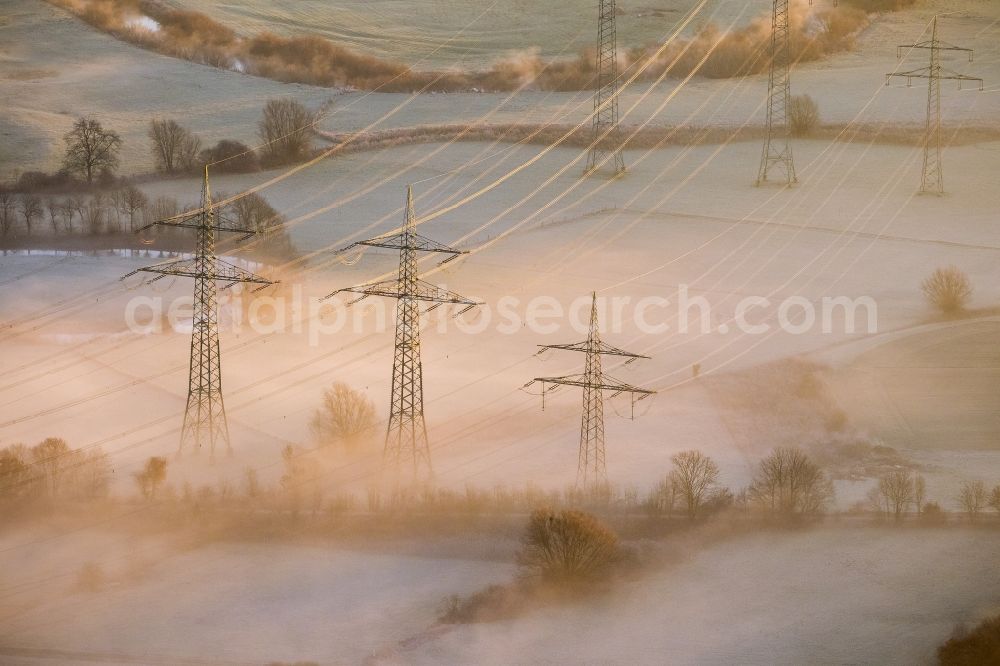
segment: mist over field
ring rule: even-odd
[[[598,0],[564,2],[101,0],[10,0],[0,7],[0,606],[0,664],[999,664],[1000,590],[996,556],[1000,542],[1000,189],[1000,6],[980,0],[793,0],[788,7],[788,110],[767,111],[782,65],[772,54],[771,1],[673,0],[615,3],[617,92],[599,102]],[[932,45],[940,46],[940,108],[927,89]]]

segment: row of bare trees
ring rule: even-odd
[[[38,500],[55,501],[99,498],[107,496],[112,476],[112,469],[109,457],[101,449],[74,450],[61,438],[48,438],[33,446],[15,444],[0,450],[0,506],[10,506],[16,504],[29,504]]]
[[[202,164],[215,164],[217,171],[238,173],[258,170],[262,166],[275,166],[300,161],[308,156],[314,128],[319,115],[292,98],[270,99],[265,105],[257,128],[261,143],[259,152],[236,140],[224,139],[204,149],[201,139],[174,119],[156,118],[151,120],[147,131],[152,155],[158,171],[165,173],[190,173]],[[124,139],[115,131],[106,127],[95,117],[80,117],[64,136],[65,147],[61,171],[51,174],[38,171],[23,173],[11,191],[32,195],[40,193],[92,189],[95,185],[107,189],[115,184]],[[34,219],[43,215],[36,199],[29,197],[22,202],[29,226]]]
[[[288,98],[270,99],[265,105],[258,126],[258,135],[262,143],[258,151],[236,140],[224,139],[210,147],[202,149],[202,142],[196,135],[173,119],[152,119],[148,131],[151,148],[158,170],[165,173],[191,172],[200,165],[212,164],[217,171],[239,173],[255,171],[262,166],[273,166],[301,161],[307,156],[317,115],[298,101]]]
[[[647,507],[656,513],[669,514],[678,506],[688,518],[693,520],[719,509],[735,505],[745,510],[787,517],[815,515],[821,513],[834,497],[832,483],[817,465],[801,449],[784,447],[776,449],[758,463],[757,470],[750,484],[735,495],[729,489],[719,485],[720,470],[713,459],[696,450],[682,452],[671,457],[673,469],[653,490],[646,502]]]
[[[158,219],[158,215],[173,215],[178,209],[177,201],[167,197],[160,197],[151,201],[137,186],[128,185],[106,192],[98,191],[90,195],[78,193],[64,196],[27,194],[17,195],[6,189],[0,189],[0,234],[7,236],[20,231],[30,236],[46,223],[53,234],[72,233],[101,234],[135,230],[142,219]]]
[[[869,493],[868,500],[871,507],[878,511],[899,521],[911,512],[918,517],[937,518],[942,514],[943,510],[937,502],[928,501],[925,477],[907,469],[899,469],[887,472],[879,478],[877,484]],[[989,508],[1000,513],[1000,484],[990,489],[982,480],[966,480],[960,487],[954,499],[955,505],[971,519],[977,518]]]

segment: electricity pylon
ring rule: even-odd
[[[616,36],[616,0],[599,0],[599,21],[597,58],[596,63],[598,79],[594,99],[594,110],[590,149],[584,174],[594,173],[607,159],[614,166],[614,175],[621,175],[626,171],[622,151],[622,137],[619,125],[618,80],[618,70]]]
[[[158,274],[150,283],[168,276],[192,277],[195,281],[188,393],[179,451],[191,445],[197,453],[207,443],[213,460],[217,445],[224,444],[229,454],[232,450],[222,391],[218,322],[217,289],[220,281],[228,288],[238,283],[269,285],[274,283],[218,258],[215,253],[215,232],[229,232],[242,234],[241,240],[251,237],[257,232],[223,216],[220,210],[212,205],[207,166],[204,173],[201,207],[193,211],[147,224],[139,232],[157,225],[169,227],[192,228],[197,230],[197,248],[193,258],[169,261],[138,269],[125,277],[141,272]]]
[[[791,185],[797,182],[789,136],[788,109],[790,102],[790,71],[791,61],[789,45],[789,0],[774,0],[772,8],[772,23],[766,121],[766,134],[756,183],[757,187],[768,180],[775,166],[784,171],[785,183]]]
[[[630,393],[633,410],[635,403],[655,393],[618,381],[602,371],[602,355],[628,358],[626,364],[649,357],[625,351],[602,342],[599,330],[596,297],[593,293],[589,333],[586,341],[568,344],[540,345],[540,353],[554,349],[586,353],[584,374],[555,377],[536,377],[525,388],[537,382],[542,386],[542,403],[544,408],[545,395],[565,385],[583,387],[583,409],[578,457],[577,486],[582,488],[607,486],[607,476],[605,463],[604,392],[610,391],[614,397],[623,393]]]
[[[360,294],[350,305],[370,296],[380,296],[397,299],[397,312],[390,415],[384,449],[384,467],[396,473],[405,472],[403,466],[408,465],[414,482],[424,476],[429,479],[433,473],[424,415],[422,369],[420,350],[420,301],[434,303],[428,311],[446,304],[465,305],[459,315],[480,303],[421,280],[417,271],[417,252],[443,253],[451,255],[445,263],[466,252],[443,245],[416,233],[412,189],[407,187],[405,222],[401,232],[354,243],[340,252],[359,246],[399,250],[400,258],[397,278],[338,290],[327,297],[343,292]]]
[[[966,76],[950,70],[943,70],[941,63],[941,52],[946,51],[967,52],[970,64],[973,60],[973,50],[941,42],[937,36],[937,16],[934,17],[931,40],[896,47],[898,58],[904,49],[925,49],[930,51],[930,62],[928,67],[904,72],[886,74],[887,87],[894,76],[906,78],[908,88],[914,78],[928,79],[928,90],[923,164],[920,193],[930,193],[940,195],[944,193],[942,161],[941,110],[940,80],[958,80],[960,89],[962,81],[978,81],[981,91],[983,87],[983,80],[977,77]]]

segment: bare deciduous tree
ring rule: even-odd
[[[172,217],[178,214],[179,208],[177,200],[169,197],[161,196],[147,203],[143,211],[143,218],[146,224],[156,221]]]
[[[63,210],[59,201],[53,197],[48,197],[45,203],[47,213],[53,233],[58,233],[58,219],[62,214]]]
[[[285,222],[284,218],[269,204],[265,198],[257,193],[250,193],[235,200],[231,206],[234,214],[241,227],[255,230],[264,243],[268,250],[277,254],[288,254],[292,249],[291,242],[283,226]]]
[[[804,452],[796,448],[778,448],[760,462],[759,469],[748,489],[751,499],[767,510],[788,515],[817,513],[823,509],[833,496],[832,484],[815,464],[810,461]]]
[[[104,229],[106,212],[103,195],[97,194],[90,199],[88,204],[84,207],[81,219],[87,232],[92,235],[100,234]]]
[[[945,314],[951,314],[963,310],[971,297],[973,290],[967,275],[956,267],[952,266],[945,268],[938,268],[927,278],[923,281],[921,288],[928,302]]]
[[[298,101],[287,98],[269,100],[265,106],[258,127],[259,135],[266,145],[263,149],[265,156],[273,163],[291,162],[301,159],[308,149],[316,116]]]
[[[27,233],[31,233],[33,221],[43,215],[43,207],[41,198],[36,195],[26,195],[21,198],[19,203],[21,214],[24,219]]]
[[[22,445],[14,445],[0,451],[0,502],[19,499],[28,495],[35,490],[37,477],[28,460],[27,449]]]
[[[878,484],[878,492],[884,500],[887,508],[897,521],[902,519],[903,514],[909,504],[914,501],[915,492],[913,475],[907,470],[893,470],[880,477]]]
[[[133,185],[129,185],[121,190],[119,198],[119,209],[122,214],[128,216],[130,230],[134,231],[136,214],[144,209],[148,204],[148,199],[144,193],[138,188]]]
[[[532,512],[522,543],[522,549],[518,554],[518,563],[524,570],[553,582],[573,582],[596,578],[606,571],[620,555],[618,537],[592,515],[574,510],[564,510],[557,513],[548,509],[539,509]]]
[[[0,186],[0,230],[5,237],[15,222],[15,214],[16,199],[12,191],[6,187]]]
[[[168,463],[164,457],[149,457],[141,472],[134,473],[133,477],[141,493],[145,499],[155,499],[156,493],[160,485],[166,480]]]
[[[674,467],[670,474],[671,484],[685,507],[687,514],[690,519],[696,518],[700,510],[713,493],[719,476],[719,470],[717,464],[710,458],[698,451],[690,450],[674,455],[671,459]]]
[[[58,438],[48,438],[31,449],[32,463],[41,472],[46,490],[50,497],[58,496],[59,485],[68,462],[70,451],[68,444],[62,439]]]
[[[346,384],[337,382],[324,392],[321,406],[314,414],[310,423],[311,431],[318,441],[324,444],[337,444],[349,450],[357,450],[376,425],[376,415],[373,403],[362,393],[352,389]]]
[[[988,503],[989,497],[985,484],[979,480],[965,482],[960,489],[957,499],[958,503],[964,512],[973,520],[984,510]]]
[[[788,113],[788,117],[791,133],[796,136],[801,136],[809,134],[815,127],[818,123],[819,119],[818,107],[815,101],[808,95],[797,95],[790,98]]]
[[[1000,485],[996,485],[992,490],[988,502],[989,507],[1000,513]]]
[[[116,132],[104,129],[100,122],[95,119],[80,118],[74,123],[73,127],[65,136],[66,150],[64,160],[64,167],[68,172],[82,174],[88,183],[93,183],[94,177],[103,171],[113,172],[119,164],[118,154],[122,144],[122,139]]]
[[[677,491],[672,481],[671,476],[669,474],[656,484],[648,496],[646,504],[649,510],[655,514],[663,514],[668,515],[672,513],[677,499]]]
[[[148,134],[158,169],[168,173],[172,173],[178,170],[191,170],[196,162],[201,145],[200,139],[172,119],[153,119],[150,123]]]
[[[926,501],[926,481],[923,476],[918,474],[914,478],[913,482],[914,494],[914,503],[916,508],[916,512],[918,516],[922,515],[924,505]]]
[[[84,196],[78,194],[70,197],[68,201],[73,210],[80,219],[81,225],[83,227],[87,202]]]

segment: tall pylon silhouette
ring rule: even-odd
[[[958,80],[960,88],[963,81],[977,81],[981,91],[983,87],[982,79],[943,69],[941,62],[941,56],[943,51],[967,52],[970,64],[973,60],[973,49],[960,47],[942,42],[938,38],[938,17],[934,16],[931,39],[913,44],[897,46],[897,57],[901,56],[904,50],[915,49],[924,49],[930,52],[930,66],[910,71],[890,73],[886,75],[886,86],[890,83],[893,77],[906,78],[908,88],[914,78],[928,79],[928,90],[925,133],[923,143],[924,150],[921,183],[919,192],[940,195],[944,193],[944,185],[942,161],[941,103],[940,80]]]
[[[138,269],[125,277],[141,272],[157,274],[150,283],[168,276],[194,277],[194,301],[187,401],[179,449],[191,448],[196,452],[207,445],[213,460],[217,448],[224,445],[228,454],[232,449],[223,397],[218,322],[217,292],[220,282],[227,288],[239,283],[270,285],[275,283],[216,257],[215,240],[216,231],[241,234],[243,240],[257,233],[256,229],[246,228],[227,218],[213,205],[207,165],[204,171],[201,205],[197,210],[150,223],[138,230],[142,231],[157,225],[168,227],[193,228],[197,233],[197,247],[193,258],[173,260]]]
[[[543,408],[546,394],[565,386],[577,386],[583,388],[583,405],[576,480],[577,487],[583,489],[607,486],[604,416],[604,391],[612,392],[612,397],[625,393],[631,394],[633,410],[635,403],[655,393],[655,391],[639,388],[610,377],[602,370],[602,356],[623,357],[627,359],[626,364],[649,357],[625,351],[602,342],[599,327],[596,293],[592,293],[592,303],[588,336],[585,341],[571,344],[540,345],[539,355],[549,350],[562,350],[586,353],[584,374],[555,377],[537,377],[526,384],[524,388],[540,382]]]
[[[397,299],[397,310],[390,413],[384,448],[384,467],[398,476],[407,475],[414,481],[426,481],[434,477],[424,414],[422,368],[420,349],[420,302],[430,302],[432,310],[444,304],[462,305],[461,314],[480,303],[421,280],[417,268],[417,252],[449,254],[447,262],[466,252],[440,244],[417,233],[411,187],[407,187],[405,222],[400,232],[354,243],[339,252],[360,246],[399,250],[400,256],[397,279],[341,289],[326,298],[345,292],[360,294],[350,305],[370,296],[380,296]]]
[[[584,174],[592,174],[606,162],[612,166],[615,175],[621,175],[626,171],[622,151],[623,138],[619,127],[619,107],[618,98],[619,80],[616,37],[616,0],[598,0],[598,45],[596,57],[597,83],[594,99],[594,109],[591,138],[591,145]]]
[[[772,9],[772,25],[770,45],[770,59],[766,119],[766,135],[756,182],[757,186],[769,181],[775,168],[783,172],[785,185],[791,185],[797,182],[789,133],[788,112],[790,101],[790,70],[791,62],[789,44],[789,0],[773,0]]]

